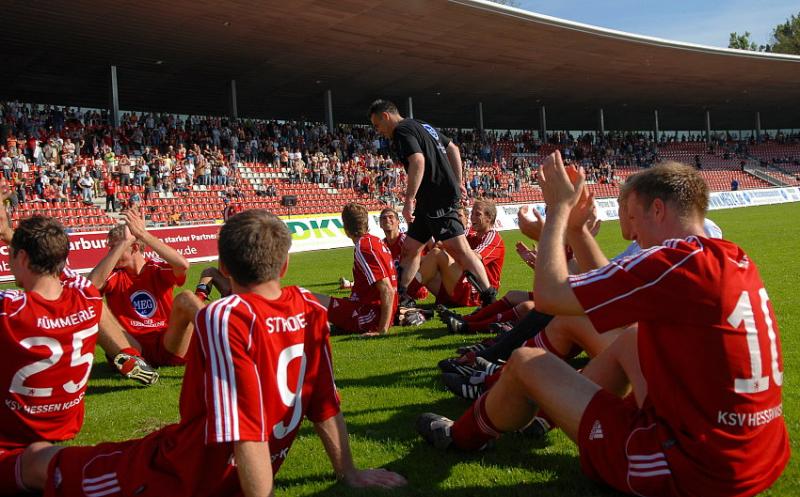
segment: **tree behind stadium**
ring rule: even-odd
[[[744,50],[800,55],[800,13],[797,15],[793,15],[783,23],[777,25],[773,30],[771,38],[772,44],[762,45],[758,45],[750,39],[751,33],[747,32],[741,35],[736,32],[730,33],[730,36],[728,48]]]

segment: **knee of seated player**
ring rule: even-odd
[[[204,305],[194,293],[188,290],[183,290],[173,299],[173,310],[184,315],[189,315],[194,316],[198,311],[204,307]]]
[[[212,278],[212,279],[218,275],[219,271],[215,267],[211,266],[206,268],[201,272],[201,279],[206,278]]]
[[[521,316],[529,312],[535,308],[534,301],[530,300],[526,300],[516,305],[515,307],[517,314]]]
[[[537,347],[520,347],[513,351],[503,370],[503,376],[508,376],[511,378],[520,379],[531,376],[531,371],[536,368],[536,362],[548,354],[545,350]]]
[[[48,442],[35,442],[26,448],[21,457],[21,474],[24,485],[31,490],[43,490],[46,484],[48,468],[52,458],[63,448],[52,445]]]

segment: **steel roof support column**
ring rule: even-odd
[[[543,144],[547,142],[547,135],[546,114],[546,110],[544,105],[542,105],[539,110],[540,124],[539,122],[540,128],[539,132],[540,134],[540,139]]]
[[[711,117],[710,110],[706,110],[705,115],[705,126],[706,142],[709,143],[711,142]]]
[[[110,115],[111,121],[114,127],[120,127],[120,122],[119,95],[118,89],[117,67],[112,64],[110,74]]]
[[[659,114],[658,110],[654,110],[654,137],[656,144],[659,140],[659,135],[660,131],[659,124]]]
[[[598,128],[601,135],[601,143],[605,136],[605,131],[604,112],[603,108],[600,108],[599,111],[598,116],[599,124]]]
[[[483,132],[485,128],[484,127],[484,121],[483,106],[482,102],[478,102],[477,107],[477,127],[479,131]]]
[[[332,91],[329,89],[325,91],[324,99],[325,121],[327,125],[329,132],[333,132],[334,126],[334,119],[332,105]]]
[[[761,122],[760,111],[755,112],[755,122],[756,136],[757,142],[761,142],[761,137],[762,133]]]
[[[413,105],[413,98],[411,97],[407,97],[406,108],[407,106],[407,112],[406,116],[409,118],[414,118]]]
[[[236,80],[231,79],[229,83],[229,102],[228,100],[229,108],[228,107],[229,114],[230,119],[238,119],[237,91],[236,86]]]

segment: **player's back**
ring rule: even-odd
[[[92,365],[103,301],[96,288],[84,277],[65,271],[61,295],[56,300],[47,300],[37,293],[12,290],[0,292],[0,348],[3,358],[0,368],[3,402],[0,413],[0,446],[26,445],[39,440],[56,441],[74,438],[83,424],[84,410],[83,400]]]
[[[380,238],[368,233],[360,237],[356,242],[354,250],[353,281],[353,286],[350,297],[366,304],[380,304],[380,295],[377,289],[372,286],[375,282],[385,278],[389,278],[391,285],[396,288],[397,282],[397,275],[392,255],[388,247]]]
[[[256,294],[235,294],[214,302],[197,314],[195,340],[190,350],[181,396],[181,422],[152,436],[171,440],[159,444],[157,461],[167,472],[175,475],[176,488],[197,488],[191,495],[226,495],[212,490],[218,484],[225,488],[231,475],[228,465],[232,452],[231,443],[239,441],[268,441],[275,473],[285,458],[304,417],[319,422],[339,413],[339,403],[333,380],[326,311],[309,292],[296,287],[286,287],[278,299],[268,300]],[[207,473],[197,476],[200,468],[207,468]]]
[[[670,427],[675,443],[671,450],[680,451],[683,457],[670,457],[670,451],[665,451],[674,472],[695,488],[707,488],[707,495],[749,495],[765,488],[780,474],[789,457],[788,437],[782,414],[781,391],[783,372],[780,342],[775,316],[757,269],[741,249],[731,242],[692,237],[686,240],[671,240],[665,244],[673,250],[673,268],[664,273],[664,291],[653,309],[653,320],[639,320],[639,346],[641,367],[648,384],[649,402]],[[641,264],[650,264],[646,255]]]

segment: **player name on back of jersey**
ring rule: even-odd
[[[296,332],[306,328],[306,319],[304,313],[298,313],[298,314],[286,317],[268,317],[264,320],[267,327],[267,332],[271,334],[275,333]]]
[[[77,325],[83,322],[92,320],[96,317],[96,313],[94,307],[88,307],[66,316],[53,317],[45,316],[41,316],[37,318],[37,327],[44,329],[52,329],[68,327]]]

